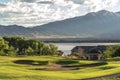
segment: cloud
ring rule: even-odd
[[[0,2],[0,7],[6,7],[6,5],[1,3]]]
[[[18,0],[21,2],[35,2],[37,0]]]
[[[85,15],[86,13],[99,11],[100,10],[106,10],[116,12],[116,11],[120,11],[120,7],[119,5],[120,1],[118,0],[13,0],[7,3],[0,4],[0,24],[7,25],[15,24],[24,26],[28,27],[29,26],[35,26],[47,23],[53,21],[60,20],[77,16]]]
[[[119,0],[87,0],[83,3],[85,4],[91,7],[89,8],[94,11],[97,11],[103,9],[107,9],[107,7],[109,11],[110,9],[110,8],[114,7],[116,4],[117,6],[117,4]]]

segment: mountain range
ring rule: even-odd
[[[104,10],[97,12],[92,12],[85,15],[63,20],[49,23],[44,25],[39,26],[27,27],[27,28],[22,26],[14,25],[10,25],[6,26],[0,25],[0,36],[22,36],[32,38],[89,38],[106,39],[120,39],[120,12],[111,12]]]

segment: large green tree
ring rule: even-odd
[[[109,45],[111,46],[107,46],[107,48],[104,52],[105,57],[108,58],[120,56],[120,45]]]
[[[41,42],[37,40],[28,39],[23,37],[3,37],[4,40],[8,42],[9,47],[13,47],[14,48],[16,53],[18,53],[15,55],[56,55],[58,50],[56,46],[52,44],[50,44],[48,45],[43,42]]]
[[[8,43],[8,42],[1,38],[0,41],[0,55],[2,56],[9,55],[10,56],[15,54],[15,52],[14,48],[9,46]]]
[[[58,55],[58,49],[55,45],[51,44],[49,44],[50,52],[49,51],[50,55]]]

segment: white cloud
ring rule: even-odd
[[[69,18],[77,16],[80,16],[90,12],[94,12],[105,9],[105,10],[114,11],[112,12],[120,11],[120,7],[119,5],[120,1],[118,0],[13,0],[10,2],[2,4],[1,2],[0,7],[0,24],[7,25],[15,24],[19,25],[28,26],[34,26],[39,25],[53,21]]]

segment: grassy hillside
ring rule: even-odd
[[[37,57],[39,56],[23,57],[6,57],[0,56],[0,79],[5,80],[71,80],[84,79],[98,77],[112,74],[119,73],[120,73],[120,66],[119,61],[111,61],[107,63],[103,63],[91,61],[75,60],[68,59],[59,57],[51,57],[45,56]],[[62,69],[55,69],[54,66],[57,66],[60,65],[64,66],[64,68],[76,68],[76,70],[72,70]],[[53,70],[54,69],[56,70]]]

